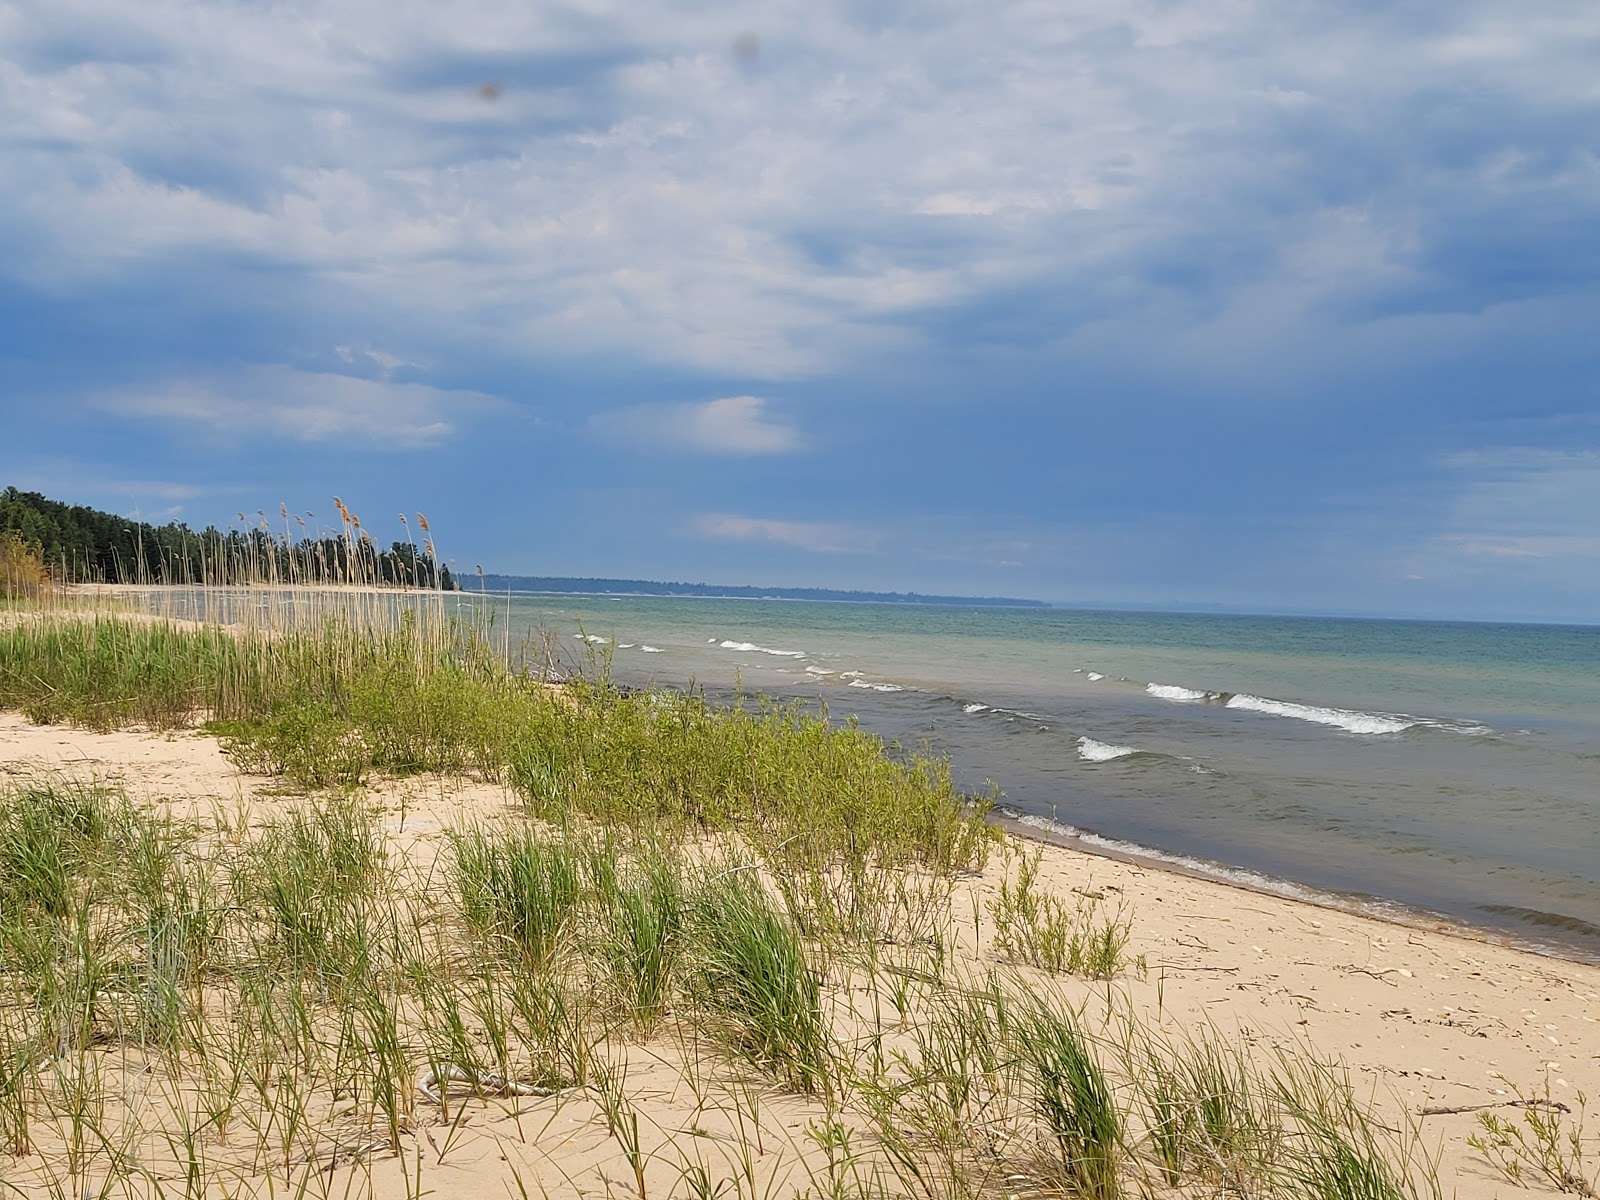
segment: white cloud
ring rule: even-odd
[[[417,383],[400,383],[270,365],[248,368],[220,376],[186,377],[105,393],[93,399],[100,409],[121,415],[174,421],[232,439],[261,434],[286,440],[305,442],[347,441],[352,448],[416,448],[438,443],[454,433],[458,418],[498,407],[500,402],[478,392],[445,390]]]
[[[1581,5],[1538,16],[1483,0],[1413,9],[1262,8],[1236,0],[1029,3],[939,7],[889,22],[841,0],[762,11],[759,61],[738,61],[728,34],[750,23],[750,9],[721,3],[662,11],[629,2],[580,12],[470,0],[433,8],[355,0],[195,6],[187,0],[10,0],[0,70],[0,126],[19,132],[0,148],[0,231],[12,271],[59,290],[201,254],[268,264],[298,279],[307,302],[538,357],[613,353],[755,379],[826,373],[902,339],[921,315],[1039,285],[1107,315],[1147,311],[1175,291],[1223,292],[1282,279],[1298,311],[1326,296],[1409,285],[1476,267],[1473,254],[1429,252],[1458,229],[1536,239],[1551,223],[1499,219],[1534,202],[1542,215],[1591,212],[1600,195],[1593,145],[1592,49],[1600,17]],[[1331,282],[1307,270],[1349,241],[1360,249]]]
[[[774,417],[765,398],[741,394],[698,403],[636,406],[597,416],[590,421],[591,430],[602,437],[618,437],[645,448],[682,450],[710,454],[743,456],[787,454],[802,448],[802,438],[794,426]]]
[[[696,531],[704,537],[719,541],[769,542],[817,553],[868,554],[876,549],[881,539],[875,531],[847,524],[777,520],[726,514],[704,514],[695,521]]]

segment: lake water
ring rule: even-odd
[[[463,608],[488,606],[517,634],[543,631],[575,666],[588,654],[610,656],[614,677],[633,687],[699,684],[721,699],[736,687],[825,703],[835,718],[853,714],[885,739],[948,756],[965,788],[998,788],[1002,805],[1031,823],[1290,893],[1336,893],[1372,907],[1397,906],[1503,932],[1526,944],[1600,961],[1600,628],[766,601],[501,595],[458,599]]]

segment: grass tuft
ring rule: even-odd
[[[824,1091],[830,1081],[833,1054],[822,1010],[821,978],[811,965],[797,927],[780,912],[754,872],[733,866],[714,874],[700,891],[694,911],[695,955],[694,992],[710,1032],[734,1052],[791,1089],[804,1093]]]

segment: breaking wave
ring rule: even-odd
[[[1260,697],[1245,693],[1228,696],[1225,707],[1285,717],[1338,728],[1354,734],[1369,735],[1398,734],[1419,724],[1415,719],[1397,714],[1387,714],[1301,704]]]
[[[1213,693],[1188,688],[1180,686],[1158,683],[1149,683],[1144,690],[1153,697],[1179,703],[1199,703],[1215,698]]]
[[[791,650],[777,649],[761,646],[753,643],[729,640],[722,640],[719,648],[748,653],[761,653],[778,657],[801,658],[805,657],[806,652],[802,650]]]
[[[1171,702],[1188,704],[1219,703],[1228,708],[1293,719],[1339,729],[1352,734],[1372,736],[1398,734],[1414,728],[1431,728],[1471,736],[1482,736],[1493,732],[1489,727],[1476,722],[1426,718],[1397,713],[1367,711],[1286,701],[1251,694],[1199,690],[1170,684],[1150,683],[1144,688],[1148,695]]]
[[[1085,736],[1078,739],[1078,752],[1081,759],[1095,763],[1112,761],[1139,753],[1136,748],[1105,743]]]

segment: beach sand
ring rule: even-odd
[[[1348,1067],[1358,1090],[1398,1121],[1401,1111],[1489,1106],[1544,1093],[1576,1110],[1578,1093],[1600,1094],[1600,970],[1468,936],[1400,924],[1049,845],[1041,847],[1040,881],[1065,898],[1095,894],[1132,921],[1131,952],[1145,967],[1109,985],[1054,976],[1051,984],[1090,1007],[1128,1004],[1150,1024],[1175,1034],[1210,1026],[1266,1055],[1275,1047],[1307,1047]],[[419,1160],[371,1157],[371,1177],[379,1195],[405,1195],[411,1173],[441,1196],[516,1195],[519,1177],[529,1194],[638,1194],[633,1173],[593,1097],[478,1103],[455,1128],[423,1122],[416,1132]],[[696,1096],[680,1061],[698,1051],[680,1042],[628,1048],[627,1080],[647,1146],[662,1151],[645,1168],[649,1195],[685,1194],[682,1146],[707,1161],[712,1176],[747,1173],[780,1195],[813,1188],[820,1154],[807,1130],[829,1117],[823,1105],[752,1082],[705,1084],[712,1096]],[[210,737],[36,727],[9,712],[0,716],[0,776],[14,781],[51,773],[122,784],[132,799],[208,820],[217,812],[257,825],[295,801],[274,792],[274,781],[241,775]],[[450,827],[470,817],[497,818],[513,811],[503,788],[469,781],[415,778],[370,788],[396,850],[426,859]],[[1426,1144],[1439,1151],[1442,1194],[1466,1197],[1551,1193],[1547,1184],[1512,1185],[1465,1144],[1478,1118],[1467,1111],[1419,1117]],[[983,877],[962,881],[955,900],[957,918],[993,896],[1010,856],[996,855]],[[989,927],[967,920],[961,950],[977,968],[994,960]],[[0,1178],[28,1190],[37,1161],[0,1160]]]

